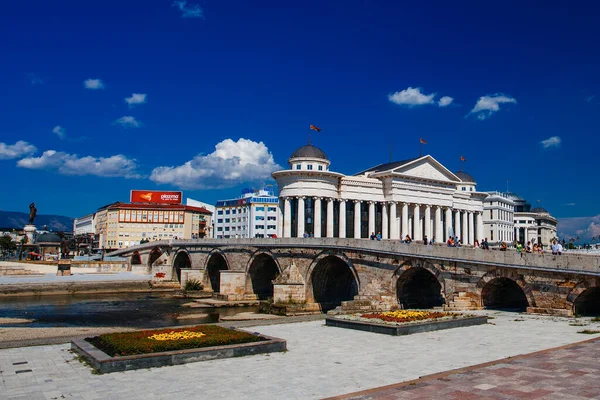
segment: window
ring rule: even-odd
[[[255,229],[264,229],[264,225],[255,225]]]
[[[221,227],[217,227],[217,231],[221,231],[224,229]]]
[[[319,165],[318,168],[318,170],[321,170],[319,171],[323,170],[323,166]]]
[[[227,217],[225,220],[225,223],[229,223],[230,221],[229,217],[228,219]]]
[[[299,164],[297,164],[296,167],[297,170],[300,170],[301,169],[301,165]]]
[[[462,191],[466,191],[466,187],[462,187]]]
[[[228,208],[225,212],[226,215],[229,215],[230,214],[230,210]]]
[[[267,229],[276,229],[276,225],[267,225]]]
[[[276,217],[274,216],[271,216],[267,217],[267,220],[270,221],[275,221],[276,219]]]
[[[264,206],[262,207],[256,207],[256,209],[254,210],[259,211],[264,211]]]
[[[232,214],[236,214],[237,210],[235,209],[233,209],[232,212]]]
[[[277,210],[277,208],[275,207],[268,207],[268,211],[271,212],[276,212]]]
[[[218,219],[217,222],[219,223],[223,223],[223,219]]]
[[[490,210],[490,219],[493,219],[493,210]]]
[[[219,215],[223,215],[223,210],[218,210],[217,214]]]
[[[313,169],[313,165],[308,165],[307,168],[308,170],[312,170]]]
[[[264,221],[264,216],[257,216],[256,215],[255,220],[260,220]]]
[[[231,229],[229,227],[225,227],[225,231],[229,231]]]

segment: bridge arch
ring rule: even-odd
[[[174,273],[173,276],[176,277],[178,282],[181,282],[181,269],[191,269],[192,265],[191,258],[188,252],[184,248],[177,251],[174,257],[173,266]]]
[[[396,293],[397,300],[402,309],[426,309],[436,307],[441,307],[445,302],[445,281],[440,270],[433,264],[427,261],[422,261],[409,261],[401,266],[394,272],[393,279],[393,286],[392,290]]]
[[[141,265],[142,263],[141,257],[139,251],[135,251],[132,255],[130,259],[130,265]]]
[[[600,278],[587,278],[575,286],[570,292],[567,297],[567,301],[566,301],[568,309],[572,311],[574,315],[589,316],[600,316]]]
[[[273,281],[281,272],[281,268],[277,259],[270,251],[263,249],[256,251],[249,260],[246,267],[246,273],[247,277],[246,284],[246,288],[247,292],[254,293],[261,301],[273,297]]]
[[[163,253],[159,247],[153,247],[151,251],[148,258],[148,267],[152,267],[153,264]]]
[[[524,280],[523,276],[512,270],[500,269],[496,269],[484,275],[477,283],[477,289],[480,295],[480,306],[484,308],[493,309],[513,309],[521,311],[526,311],[527,307],[535,307],[535,300],[532,289],[528,283]]]
[[[218,293],[220,290],[220,270],[229,270],[229,264],[227,259],[224,253],[221,249],[214,249],[208,255],[206,264],[205,269],[205,287],[210,286],[214,292]]]
[[[311,264],[307,272],[307,276],[305,280],[307,293],[306,295],[307,301],[318,303],[322,311],[328,311],[340,305],[342,301],[353,300],[355,296],[359,294],[360,288],[360,280],[357,272],[351,261],[342,253],[325,251],[318,255]]]

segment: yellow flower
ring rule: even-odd
[[[172,330],[171,332],[159,334],[155,334],[148,337],[148,339],[161,341],[172,340],[184,340],[203,337],[206,334],[199,332],[181,331],[177,332]]]

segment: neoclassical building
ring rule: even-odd
[[[305,233],[315,237],[368,238],[372,232],[381,234],[383,239],[402,239],[408,234],[415,240],[421,240],[426,236],[439,242],[447,240],[449,236],[458,236],[464,244],[471,244],[484,235],[483,214],[483,200],[488,194],[476,191],[476,183],[470,175],[464,172],[453,173],[429,155],[378,165],[353,175],[345,175],[330,170],[330,160],[321,149],[309,144],[296,150],[289,159],[289,169],[277,171],[272,174],[279,187],[279,200],[278,237],[302,237]]]

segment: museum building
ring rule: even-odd
[[[323,150],[309,144],[296,150],[289,159],[289,169],[274,172],[272,176],[277,182],[279,190],[279,214],[277,231],[279,237],[308,237],[369,238],[372,233],[380,233],[383,239],[404,239],[408,234],[414,240],[421,240],[426,236],[429,240],[446,241],[449,236],[458,236],[464,244],[471,244],[484,236],[483,211],[483,200],[488,194],[476,191],[476,181],[468,174],[461,171],[453,173],[430,155],[378,165],[353,175],[346,175],[330,170],[330,161]]]

